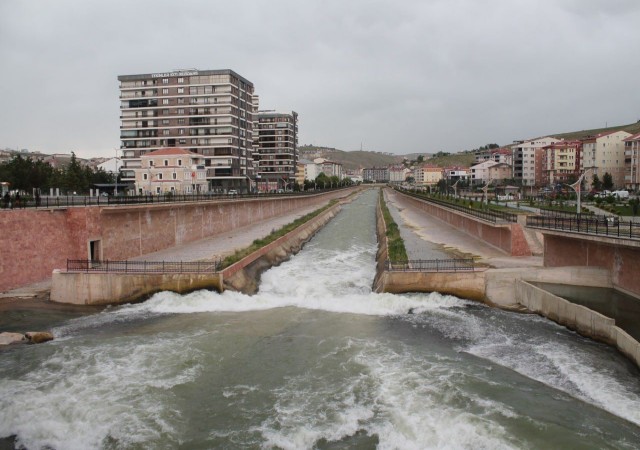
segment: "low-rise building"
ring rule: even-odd
[[[389,183],[389,171],[388,167],[374,167],[370,168],[363,168],[363,180],[366,182]]]
[[[640,190],[640,133],[624,139],[625,151],[625,176],[624,185],[625,189],[629,189],[635,191]]]
[[[543,180],[543,185],[554,185],[559,183],[563,184],[576,181],[580,176],[581,170],[580,161],[581,163],[582,142],[577,140],[571,141],[560,141],[544,147],[543,164],[544,169]]]
[[[207,173],[202,155],[180,148],[175,147],[160,149],[141,155],[141,167],[135,169],[135,189],[139,195],[162,194],[174,193],[181,194],[204,193],[207,189]]]

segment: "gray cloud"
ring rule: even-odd
[[[638,121],[637,92],[640,4],[635,0],[414,0],[242,1],[230,2],[195,0],[176,2],[148,1],[120,1],[99,2],[34,0],[0,3],[0,59],[3,63],[0,146],[24,147],[45,152],[76,151],[80,156],[111,155],[119,144],[117,75],[164,71],[179,68],[231,68],[254,82],[263,108],[297,111],[300,115],[300,141],[356,150],[362,141],[367,149],[400,153],[461,150],[492,142],[505,143],[542,134]]]

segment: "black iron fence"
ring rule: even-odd
[[[633,239],[640,239],[640,223],[636,223],[632,221],[621,221],[616,217],[581,215],[574,215],[574,217],[563,217],[531,216],[527,217],[527,226],[531,227],[558,230],[568,232],[591,234],[618,238]]]
[[[400,190],[404,193],[425,201],[436,204],[440,206],[458,211],[488,221],[495,223],[500,222],[517,222],[517,214],[510,213],[488,209],[477,209],[441,199],[437,199],[427,195],[415,193],[408,190]]]
[[[388,271],[418,272],[449,272],[470,271],[474,271],[474,261],[471,257],[464,259],[444,259],[422,260],[392,261],[386,260],[386,266]]]
[[[67,260],[67,272],[100,272],[123,273],[214,273],[219,271],[221,267],[221,260],[207,261],[190,261],[186,262],[182,261],[121,261],[99,260]]]
[[[19,199],[13,197],[9,200],[0,199],[0,209],[48,208],[61,208],[77,206],[106,206],[167,203],[183,203],[240,199],[251,198],[282,197],[296,195],[313,195],[343,188],[339,188],[330,188],[306,191],[289,191],[281,193],[223,194],[224,193],[196,194],[137,195],[133,196],[128,195],[114,196],[78,196],[74,195],[60,196],[42,196],[38,198],[30,196],[24,196]]]

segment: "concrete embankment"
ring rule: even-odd
[[[65,267],[67,259],[127,260],[147,254],[217,236],[248,225],[308,208],[320,208],[332,199],[343,198],[358,188],[347,188],[314,194],[258,197],[237,199],[217,199],[208,201],[135,205],[95,206],[49,209],[4,210],[0,215],[2,257],[0,261],[0,292],[32,284],[50,278],[53,270]]]
[[[588,337],[613,345],[640,367],[640,343],[619,327],[615,325],[615,320],[581,305],[575,304],[522,280],[517,280],[515,284],[517,302],[529,310],[537,313]]]
[[[207,274],[199,273],[93,273],[54,271],[52,278],[51,300],[55,302],[89,305],[118,304],[143,300],[154,293],[166,290],[181,293],[185,293],[200,289],[208,289],[220,292],[226,289],[252,293],[257,290],[260,273],[268,268],[278,264],[299,251],[306,242],[338,213],[342,203],[337,203],[290,232],[267,245],[220,272]]]
[[[305,243],[311,239],[313,235],[337,215],[341,208],[341,204],[337,203],[297,228],[234,264],[223,270],[222,275],[223,281],[223,288],[250,294],[257,292],[259,284],[260,274],[264,271],[286,260],[292,255],[300,251]]]
[[[405,293],[412,292],[437,292],[480,301],[493,306],[511,310],[534,312],[580,333],[585,336],[613,345],[640,367],[640,343],[615,324],[615,320],[592,310],[552,294],[532,284],[537,283],[569,284],[578,286],[614,288],[615,284],[610,271],[606,268],[577,266],[569,267],[528,267],[497,269],[483,269],[468,273],[444,272],[440,273],[420,272],[403,272],[387,270],[388,253],[386,232],[387,227],[379,204],[376,213],[379,248],[377,254],[377,271],[372,288],[377,292]]]
[[[372,289],[376,292],[401,293],[414,292],[437,292],[480,301],[484,301],[484,273],[479,271],[450,273],[388,271],[386,264],[388,257],[387,227],[379,200],[376,210],[376,229],[379,246],[376,258],[376,273]]]

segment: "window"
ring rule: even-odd
[[[177,175],[174,171],[172,174],[172,179],[175,180],[177,179]]]
[[[166,129],[163,130],[163,135],[168,135],[170,134],[170,130]]]
[[[182,166],[182,160],[180,159],[178,159],[178,166]]]
[[[149,174],[145,173],[143,175],[143,180],[147,180],[148,179],[148,175]]]
[[[179,115],[183,115],[185,112],[186,111],[182,108],[181,108],[177,110],[177,112]]]
[[[184,98],[178,98],[177,101],[178,104],[183,104],[185,103]]]
[[[177,93],[180,94],[184,94],[184,89],[183,87],[179,87],[177,90]]]
[[[185,129],[181,128],[178,130],[178,134],[180,135],[184,135],[184,130]]]
[[[180,118],[182,119],[178,119],[178,124],[183,125],[186,123],[184,118]]]
[[[153,160],[150,160],[149,163],[149,167],[153,167],[154,163],[153,165]]]
[[[167,88],[163,88],[162,90],[162,94],[164,95],[168,95],[169,93],[169,89]]]
[[[163,178],[162,173],[158,173],[157,178],[158,180],[162,180]]]
[[[160,194],[160,187],[156,187],[156,193],[159,194]]]
[[[184,82],[184,78],[181,77],[177,79],[177,81],[179,84],[183,84]]]
[[[162,112],[163,115],[169,115],[169,109],[163,109]]]
[[[164,105],[168,105],[169,103],[169,99],[162,99],[162,104]]]
[[[164,160],[163,163],[164,161],[164,166],[168,166],[168,160]]]
[[[162,125],[169,125],[170,122],[169,119],[163,119],[162,121]]]

